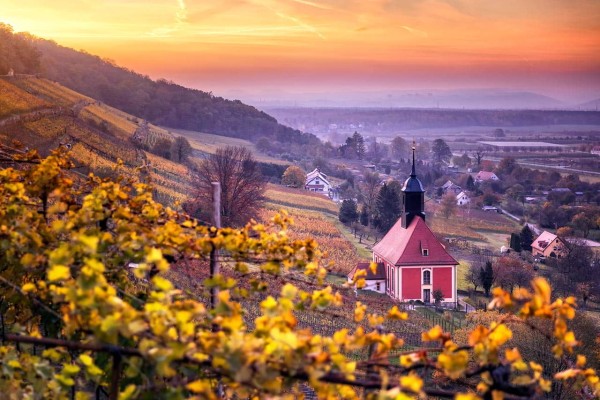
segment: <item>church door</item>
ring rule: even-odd
[[[430,303],[430,289],[424,289],[423,292],[424,303]]]

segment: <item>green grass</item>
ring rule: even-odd
[[[467,278],[467,276],[470,266],[471,265],[469,261],[463,259],[459,259],[459,264],[457,270],[457,290],[462,291],[468,291],[471,285]]]
[[[359,256],[364,258],[368,260],[372,260],[372,251],[370,248],[371,244],[363,238],[362,244],[359,242],[359,238],[354,236],[351,230],[351,228],[343,224],[336,218],[332,217],[329,215],[323,215],[338,228],[346,240],[348,240],[357,250]]]
[[[256,148],[254,144],[247,140],[243,139],[193,131],[170,128],[170,131],[177,136],[184,136],[190,143],[194,149],[207,154],[214,154],[218,148],[229,146],[240,146],[248,149],[253,153],[255,160],[262,162],[284,165],[288,165],[288,162],[260,153]]]

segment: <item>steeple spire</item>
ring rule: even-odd
[[[416,177],[415,160],[416,144],[414,139],[413,138],[412,155],[412,168],[411,177]]]
[[[413,139],[412,154],[413,158],[412,163],[412,169],[410,177],[406,180],[402,189],[402,213],[401,217],[402,221],[402,227],[407,228],[416,215],[425,220],[424,193],[425,193],[422,184],[416,175],[416,143]]]

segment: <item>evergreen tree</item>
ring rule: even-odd
[[[369,214],[367,206],[363,204],[360,215],[360,223],[364,226],[368,226],[369,224]]]
[[[469,175],[466,182],[466,186],[467,190],[471,191],[475,191],[476,187],[475,188],[475,183],[473,177],[470,175]]]
[[[534,239],[532,230],[530,229],[528,225],[525,225],[521,231],[520,236],[520,246],[522,250],[531,251],[531,246],[532,244]]]
[[[365,154],[366,150],[366,149],[363,136],[359,134],[359,133],[355,131],[352,138],[352,142],[354,147],[355,152],[358,158],[362,160]]]
[[[482,284],[483,288],[485,292],[485,295],[489,297],[491,288],[494,281],[494,272],[491,261],[487,261],[484,269],[483,266],[480,270],[480,280]]]
[[[348,199],[343,201],[339,213],[339,219],[342,223],[346,224],[350,224],[357,221],[359,214],[358,214],[356,202],[353,200]]]
[[[375,205],[375,216],[374,224],[381,232],[387,232],[394,224],[397,221],[401,214],[400,185],[396,182],[391,182],[393,183],[383,185],[379,192]]]
[[[433,160],[435,164],[439,164],[443,162],[448,162],[452,156],[452,153],[450,148],[447,144],[443,139],[436,139],[433,143],[431,150],[433,156]]]
[[[510,248],[517,252],[520,252],[522,248],[521,247],[521,241],[520,234],[515,233],[511,233],[510,246]]]

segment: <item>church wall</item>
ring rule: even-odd
[[[440,289],[444,296],[444,302],[454,301],[453,290],[453,278],[452,267],[437,267],[433,269],[432,275],[433,285],[433,291]]]
[[[402,268],[402,291],[401,295],[403,300],[412,300],[421,299],[421,268]]]

